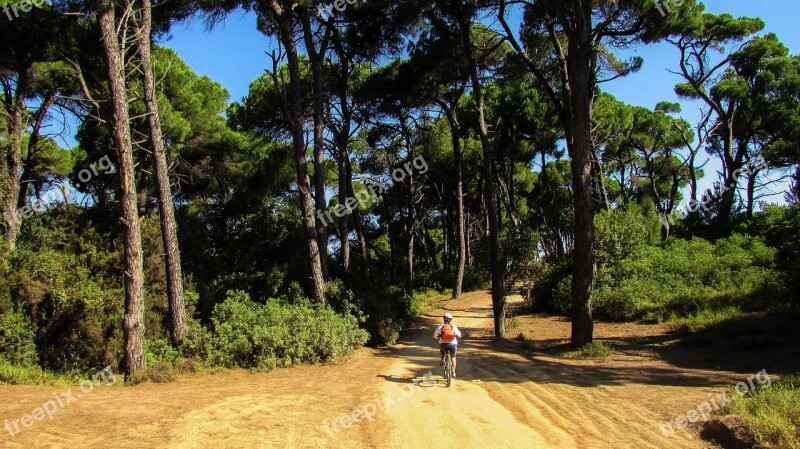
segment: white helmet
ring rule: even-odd
[[[445,313],[443,317],[446,321],[449,321],[453,319],[453,315],[452,314],[448,312],[449,313]]]

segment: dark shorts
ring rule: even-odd
[[[445,351],[449,348],[451,352],[451,356],[455,357],[457,352],[457,344],[455,343],[440,343],[440,350]]]

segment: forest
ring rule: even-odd
[[[490,290],[493,338],[515,339],[510,295],[521,295],[525,310],[568,318],[571,349],[593,346],[596,322],[679,323],[694,330],[752,314],[797,317],[800,258],[800,60],[760,18],[708,13],[702,2],[645,0],[338,0],[329,4],[298,0],[52,0],[0,0],[0,199],[0,383],[26,383],[39,376],[80,376],[108,365],[129,380],[154,379],[166,372],[194,372],[234,368],[257,370],[330,362],[359,348],[393,345],[418,317],[470,291]],[[246,96],[235,100],[219,82],[197,73],[169,45],[169,33],[181,23],[200,18],[209,30],[240,10],[256,13],[258,30],[275,44],[263,54],[264,75],[252,80]],[[603,89],[606,83],[626,78],[649,63],[632,50],[655,43],[670,45],[677,58],[662,63],[681,81],[670,87],[689,109],[667,99],[647,107],[627,104]]]

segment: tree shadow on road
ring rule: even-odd
[[[540,349],[532,351],[523,349],[519,342],[493,338],[492,331],[483,326],[462,326],[467,336],[459,343],[459,381],[491,381],[509,383],[521,383],[528,382],[560,384],[584,387],[607,386],[618,386],[630,384],[709,387],[729,386],[741,380],[741,373],[753,374],[763,369],[773,375],[800,369],[800,345],[796,345],[799,329],[777,326],[784,334],[778,345],[764,347],[767,342],[777,343],[772,337],[764,339],[762,330],[777,327],[773,318],[755,316],[735,325],[724,324],[687,335],[679,332],[662,333],[641,337],[614,337],[600,339],[615,349],[615,355],[607,361],[566,358],[570,348],[566,339],[535,340],[533,346]],[[422,317],[398,345],[382,350],[378,356],[402,359],[410,373],[402,374],[409,378],[429,371],[438,372],[438,349],[435,342],[429,336],[439,317],[434,312]],[[453,304],[449,309],[463,320],[491,320],[491,308],[471,306],[457,309]],[[754,332],[752,345],[736,348],[735,342],[747,340],[747,336],[737,339],[731,335],[737,329],[749,329]],[[707,348],[701,347],[709,341],[711,345]]]

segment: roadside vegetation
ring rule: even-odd
[[[744,420],[745,424],[754,440],[756,448],[777,448],[796,449],[800,448],[800,375],[791,375],[773,382],[769,388],[755,390],[745,398],[731,403],[722,410],[722,415],[734,415]]]

